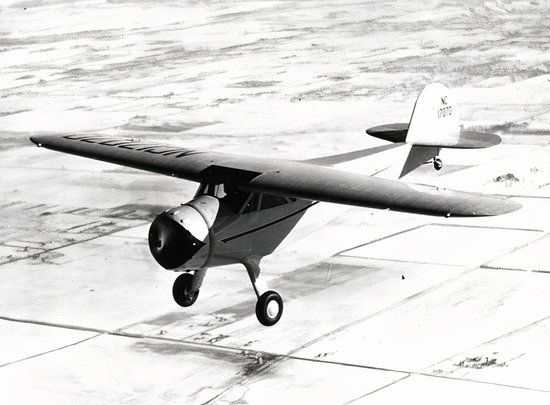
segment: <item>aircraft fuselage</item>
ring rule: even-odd
[[[252,256],[257,260],[272,253],[296,225],[307,209],[316,203],[311,201],[264,194],[247,192],[230,186],[201,184],[195,198],[187,204],[165,211],[157,217],[151,226],[149,234],[149,244],[153,255],[164,268],[176,271],[194,270],[236,263],[243,263]]]

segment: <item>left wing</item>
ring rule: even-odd
[[[503,214],[517,210],[522,206],[511,200],[493,196],[455,191],[429,186],[413,184],[345,172],[301,162],[270,159],[187,149],[164,144],[143,142],[126,138],[76,135],[60,136],[44,135],[31,137],[31,141],[40,146],[59,151],[198,182],[232,183],[246,190],[306,199],[383,209],[439,215],[468,216],[486,216]]]

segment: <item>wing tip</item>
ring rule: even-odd
[[[496,214],[498,215],[510,213],[517,211],[522,208],[522,204],[519,203],[510,199],[506,199],[505,201],[506,203],[504,207],[503,205],[503,209],[501,214]]]
[[[519,203],[508,198],[496,197],[494,198],[498,198],[498,201],[494,201],[490,204],[486,205],[480,210],[477,212],[472,212],[472,216],[498,216],[508,214],[517,211],[522,208],[522,204]]]
[[[33,135],[29,137],[29,140],[33,143],[39,147],[51,144],[52,140],[54,142],[58,139],[62,137],[58,135],[44,134],[39,134],[37,135]]]
[[[30,141],[40,147],[41,145],[41,143],[39,137],[35,136],[31,136],[29,139]]]

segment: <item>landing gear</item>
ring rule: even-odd
[[[433,158],[433,163],[435,170],[441,170],[443,166],[443,164],[442,160],[438,157],[437,156]]]
[[[283,300],[277,292],[267,289],[267,287],[263,281],[259,279],[260,271],[259,262],[261,258],[249,258],[243,261],[248,273],[258,299],[255,310],[258,321],[265,326],[274,326],[280,319],[283,312]]]
[[[174,282],[172,291],[175,302],[182,307],[188,307],[194,304],[198,297],[200,287],[206,271],[206,269],[194,271],[194,274],[186,273],[182,274],[176,278],[175,282]]]
[[[268,291],[260,296],[257,302],[256,307],[256,315],[259,322],[265,326],[271,326],[277,323],[282,316],[283,308],[283,303],[282,299],[278,293],[274,291]]]

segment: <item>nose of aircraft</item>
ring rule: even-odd
[[[150,250],[153,256],[161,266],[167,269],[174,269],[183,266],[206,243],[195,237],[185,228],[173,220],[165,213],[156,217],[151,225],[148,238]]]

